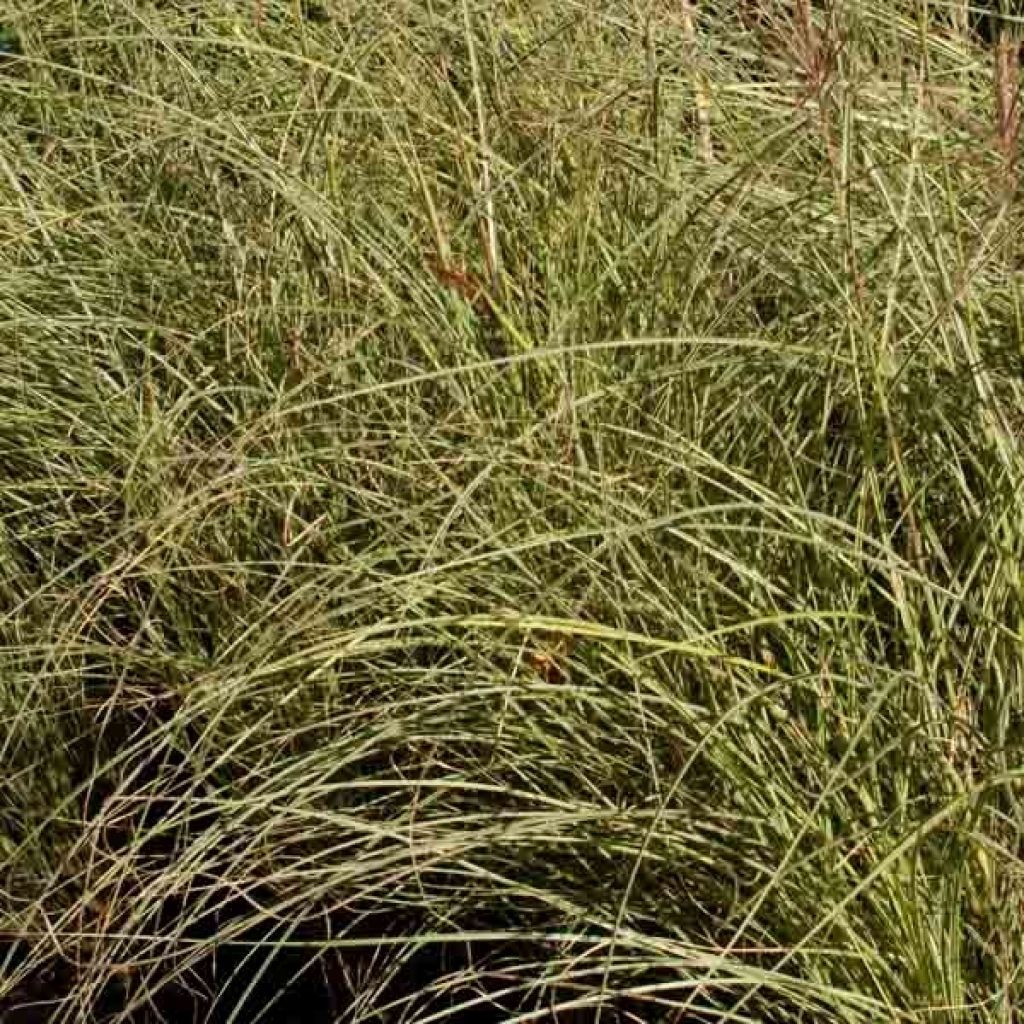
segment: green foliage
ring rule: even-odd
[[[1021,210],[1011,161],[993,140],[993,52],[958,6],[895,2],[538,5],[510,0],[93,4],[13,2],[0,45],[19,59],[0,64],[0,744],[0,1005],[59,1020],[284,1020],[296,998],[316,1020],[509,1020],[1013,1021],[1022,1001],[1024,666],[1024,416]]]

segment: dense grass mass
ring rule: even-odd
[[[322,0],[5,0],[0,10],[0,1012],[2,1021],[675,1022],[1017,1022],[1024,999],[1024,500],[1024,247],[1018,178],[1018,24],[953,0],[699,0]]]

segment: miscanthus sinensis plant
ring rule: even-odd
[[[0,9],[0,1010],[4,1021],[515,1021],[1014,1022],[1024,999],[1024,681],[1022,675],[1024,355],[1016,13],[920,0],[387,0],[7,1]]]

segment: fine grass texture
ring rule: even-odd
[[[0,13],[0,1014],[2,1022],[767,1022],[1017,1022],[1024,999],[1024,227],[1017,171],[1019,46],[1014,12],[919,0],[566,0],[322,0],[6,0]]]

